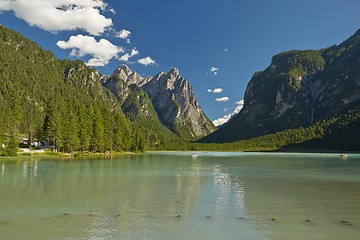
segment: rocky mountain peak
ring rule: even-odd
[[[114,75],[124,78],[124,79],[131,75],[134,72],[126,65],[124,64],[122,65],[115,70],[112,75]]]
[[[172,68],[169,72],[168,74],[172,76],[176,77],[180,76],[179,70],[176,68]]]
[[[207,135],[215,130],[215,126],[211,122],[204,114],[197,100],[191,84],[184,78],[180,74],[178,68],[173,68],[167,73],[160,73],[147,83],[142,88],[148,95],[151,100],[156,111],[162,123],[179,136],[186,139],[192,139]]]
[[[131,70],[127,65],[124,64],[119,67],[113,72],[112,76],[116,76],[122,80],[126,82],[127,85],[131,85],[134,84],[138,86],[142,86],[144,84],[144,80],[148,80],[147,79],[146,77],[145,79],[137,73]]]
[[[181,137],[185,139],[192,139],[207,135],[215,130],[215,127],[209,119],[204,114],[197,100],[191,85],[187,80],[180,76],[179,70],[176,68],[172,68],[168,73],[160,72],[154,77],[143,78],[138,74],[130,69],[127,65],[122,65],[114,71],[111,80],[103,85],[111,90],[120,99],[128,93],[127,88],[120,83],[123,82],[128,86],[133,84],[142,89],[147,95],[151,101],[154,108],[162,124]]]

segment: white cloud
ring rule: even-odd
[[[32,26],[36,26],[45,30],[53,32],[61,31],[82,29],[93,35],[101,35],[107,28],[112,26],[112,21],[110,18],[106,18],[100,11],[106,9],[107,5],[103,0],[22,0],[2,0],[0,4],[0,11],[13,11],[18,18],[22,19]]]
[[[118,59],[121,61],[123,61],[128,62],[130,58],[139,54],[139,51],[134,48],[134,50],[133,48],[130,54],[128,53],[125,54]]]
[[[116,13],[116,12],[113,8],[109,7],[108,10],[110,12],[115,15]]]
[[[11,1],[3,0],[4,1],[0,1],[0,12],[3,11],[7,11],[11,10]]]
[[[156,63],[153,59],[150,58],[152,57],[147,56],[149,57],[143,58],[138,60],[138,64],[139,63],[146,66],[148,65],[152,65]]]
[[[215,67],[211,67],[210,70],[211,72],[215,72],[219,70],[219,69]]]
[[[229,120],[231,116],[231,114],[227,115],[224,116],[224,117],[214,120],[213,123],[216,127],[220,126],[224,124],[229,121]]]
[[[72,49],[70,55],[78,57],[83,57],[87,55],[91,55],[92,57],[86,64],[89,66],[104,66],[109,63],[112,58],[118,58],[118,54],[124,52],[122,48],[114,45],[106,39],[100,39],[98,42],[94,37],[88,36],[84,36],[80,34],[76,36],[71,36],[68,41],[58,41],[57,46],[62,49]]]
[[[217,67],[212,67],[211,66],[210,71],[213,75],[217,75],[219,70]]]
[[[237,105],[233,112],[230,114],[224,116],[220,118],[213,121],[213,123],[215,126],[219,126],[224,124],[229,121],[229,120],[240,112],[243,107],[244,103],[244,101],[242,100],[239,101],[235,103]]]
[[[226,102],[230,100],[228,97],[222,97],[220,98],[216,98],[215,101],[220,102]]]
[[[212,90],[210,89],[208,89],[207,92],[212,93],[219,93],[223,92],[223,89],[221,88],[216,88]]]
[[[240,101],[234,103],[239,106],[243,106],[244,104],[244,100],[240,100]]]
[[[107,4],[102,0],[24,0],[2,0],[0,3],[0,11],[13,11],[17,18],[22,19],[32,26],[36,26],[45,30],[53,32],[69,30],[77,30],[82,29],[93,35],[100,35],[108,28],[112,26],[112,19],[106,17],[100,12],[107,9]]]
[[[129,39],[131,34],[132,33],[128,30],[124,29],[120,31],[119,32],[116,36],[117,37],[123,39]]]
[[[225,48],[224,51],[225,52],[227,53],[231,51],[227,48]]]

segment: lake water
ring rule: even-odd
[[[187,153],[152,153],[140,155],[132,155],[111,159],[86,159],[64,160],[28,159],[0,160],[0,239],[8,240],[17,239],[37,240],[48,239],[60,240],[101,239],[152,239],[156,240],[169,239],[218,239],[223,240],[246,239],[303,240],[335,239],[360,240],[360,155],[351,155],[345,160],[341,160],[338,154],[268,154],[246,153],[198,153],[198,157],[194,159]]]

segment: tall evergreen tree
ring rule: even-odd
[[[92,131],[92,122],[91,115],[90,113],[86,111],[85,107],[83,106],[78,105],[78,111],[79,131],[80,151],[88,151],[90,148],[90,143]]]
[[[44,139],[51,145],[55,147],[54,148],[58,150],[58,146],[57,142],[59,133],[59,122],[58,115],[54,100],[50,99],[47,104],[46,107],[45,113],[46,111],[46,113],[43,126]]]
[[[116,151],[126,151],[130,150],[131,140],[129,132],[129,126],[124,115],[119,113],[114,113],[113,121],[112,125],[113,135],[113,149]]]
[[[62,118],[63,118],[60,125],[60,129],[58,137],[58,146],[61,151],[68,152],[72,153],[70,152],[76,151],[80,149],[79,130],[79,126],[78,119],[74,111],[70,107],[66,110],[64,111],[63,109],[62,114]]]
[[[93,130],[91,139],[91,143],[90,147],[91,151],[98,152],[104,152],[104,124],[100,109],[96,107],[95,109],[94,107],[93,122]]]
[[[104,150],[106,151],[110,151],[114,149],[112,149],[113,141],[113,126],[112,128],[113,118],[112,113],[108,111],[108,110],[104,108],[102,111],[102,114],[104,126]]]

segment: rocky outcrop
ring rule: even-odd
[[[273,57],[271,65],[265,70],[254,74],[248,85],[245,93],[243,110],[216,132],[203,139],[204,142],[230,142],[273,133],[291,128],[305,127],[313,124],[317,121],[327,119],[345,112],[360,105],[360,31],[340,45],[321,50],[291,51],[281,53]]]
[[[148,95],[151,100],[156,111],[162,123],[174,132],[183,138],[188,139],[196,138],[207,135],[214,131],[215,127],[212,123],[206,116],[199,105],[192,87],[187,80],[180,76],[178,69],[174,68],[167,73],[162,72],[157,75],[141,87]]]
[[[150,77],[144,78],[131,70],[127,65],[122,65],[114,71],[113,75],[103,81],[103,85],[116,95],[120,102],[125,102],[131,92],[130,86],[134,85],[144,91],[150,99],[160,121],[170,130],[182,138],[189,140],[198,138],[209,134],[215,130],[215,127],[212,123],[206,116],[199,105],[192,87],[187,80],[180,76],[178,69],[174,68],[168,73],[161,72],[154,77]]]
[[[119,67],[113,72],[112,76],[116,76],[120,79],[126,82],[126,85],[130,86],[130,85],[134,84],[139,87],[141,87],[149,81],[151,80],[151,77],[144,78],[142,77],[137,73],[131,70],[127,65],[124,64]]]

